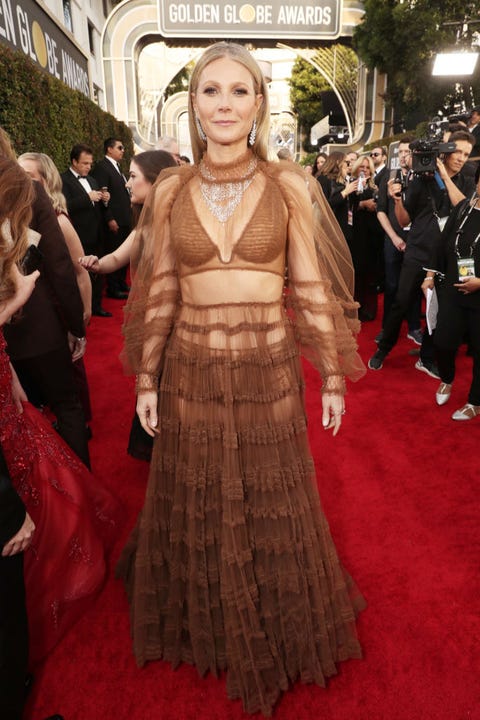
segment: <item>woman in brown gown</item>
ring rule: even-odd
[[[339,661],[362,655],[355,631],[355,616],[363,601],[341,565],[321,509],[307,437],[302,373],[299,355],[300,346],[322,375],[323,426],[338,431],[342,417],[345,374],[357,379],[363,372],[353,335],[358,323],[350,289],[352,271],[348,250],[330,210],[315,187],[308,191],[304,172],[292,163],[267,162],[269,111],[266,83],[257,64],[243,46],[221,42],[207,49],[196,65],[190,84],[190,129],[195,165],[163,170],[145,205],[136,239],[135,278],[125,314],[126,363],[137,376],[137,411],[143,426],[155,439],[145,504],[118,566],[130,599],[134,650],[139,666],[153,659],[194,663],[201,674],[226,670],[228,697],[242,699],[246,711],[270,714],[282,691],[297,679],[324,685]]]

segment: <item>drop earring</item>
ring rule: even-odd
[[[248,145],[253,146],[255,142],[257,131],[257,127],[256,118],[255,118],[250,132],[248,138]]]
[[[199,119],[198,116],[195,116],[195,120],[197,128],[198,133],[202,141],[205,142],[207,141],[207,137],[202,127]]]

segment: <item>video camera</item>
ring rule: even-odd
[[[437,158],[442,154],[453,153],[456,149],[455,143],[443,143],[438,141],[438,139],[415,139],[409,146],[412,153],[412,170],[415,175],[434,175],[437,169]]]

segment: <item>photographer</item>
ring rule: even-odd
[[[477,190],[470,202],[466,200],[458,204],[452,213],[443,233],[434,247],[422,288],[425,292],[433,288],[435,273],[444,278],[443,282],[437,284],[438,308],[437,324],[434,339],[441,381],[436,393],[436,403],[443,406],[450,399],[455,373],[455,359],[457,352],[467,333],[473,358],[473,373],[467,403],[453,413],[452,419],[459,421],[469,420],[480,414],[480,197],[480,182],[477,182]],[[477,170],[477,181],[480,171]]]
[[[376,342],[380,341],[387,318],[396,296],[405,251],[408,232],[401,227],[395,215],[395,202],[388,192],[388,174],[380,183],[377,202],[377,218],[385,233],[384,242],[384,303],[383,308],[382,331],[376,338]],[[412,155],[409,145],[414,140],[414,136],[405,136],[400,139],[398,146],[398,158],[399,166],[396,172],[396,181],[401,183],[404,190],[411,178],[411,159]],[[408,338],[413,340],[417,345],[421,344],[422,334],[420,327],[420,313],[421,297],[420,290],[408,312],[407,320],[408,324]]]
[[[389,193],[395,202],[395,214],[400,225],[404,228],[410,226],[396,298],[386,321],[377,351],[369,360],[368,365],[371,370],[380,370],[383,366],[383,362],[398,340],[402,322],[407,313],[424,278],[424,267],[428,265],[431,252],[452,209],[462,200],[473,193],[474,183],[460,173],[472,150],[474,143],[474,137],[466,131],[459,131],[452,134],[450,141],[455,148],[440,157],[435,157],[435,147],[433,143],[431,153],[421,152],[420,164],[431,169],[432,165],[438,169],[434,172],[419,171],[415,164],[415,143],[413,150],[413,169],[416,174],[403,195],[401,184],[389,181]],[[434,361],[433,341],[428,332],[424,332],[419,359],[415,366],[419,370],[435,378],[440,378]],[[424,161],[429,153],[433,156],[429,166]]]

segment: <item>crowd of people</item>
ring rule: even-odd
[[[180,154],[175,138],[161,138],[154,149],[135,154],[126,177],[122,164],[125,148],[120,138],[105,138],[103,157],[96,160],[88,143],[75,144],[63,174],[43,152],[28,152],[16,158],[9,136],[0,128],[0,548],[0,716],[6,720],[21,720],[28,672],[49,651],[101,588],[120,510],[100,482],[91,483],[88,443],[92,416],[84,357],[89,319],[112,317],[102,304],[103,295],[125,302],[125,369],[136,376],[136,404],[128,452],[151,463],[145,503],[116,568],[130,600],[134,652],[139,665],[154,660],[195,663],[200,673],[226,671],[228,697],[241,699],[246,712],[270,715],[282,692],[299,678],[323,686],[340,661],[361,656],[354,620],[366,603],[339,559],[320,504],[307,436],[300,351],[316,366],[321,379],[323,428],[339,432],[344,411],[345,379],[359,380],[365,370],[355,343],[360,324],[377,318],[379,292],[384,294],[382,325],[368,368],[378,372],[397,342],[404,319],[409,337],[420,349],[416,368],[441,381],[434,398],[440,406],[450,400],[458,348],[466,342],[473,359],[473,379],[467,403],[452,415],[455,420],[470,420],[480,413],[480,259],[479,164],[480,108],[473,108],[469,127],[449,129],[450,151],[435,158],[432,173],[416,171],[414,137],[400,138],[394,173],[388,164],[388,149],[380,145],[367,151],[319,153],[306,172],[286,151],[273,162],[268,155],[269,108],[267,87],[259,67],[245,47],[221,41],[206,50],[196,64],[189,86],[189,120],[193,162]],[[422,330],[422,291],[427,297],[428,327]],[[71,562],[72,546],[89,562]]]
[[[455,371],[455,356],[462,344],[466,344],[473,359],[473,380],[467,403],[451,415],[454,420],[470,420],[480,413],[478,340],[476,308],[480,297],[476,293],[480,268],[475,267],[478,240],[476,230],[480,158],[480,106],[471,111],[468,124],[452,123],[440,139],[451,146],[444,152],[417,150],[414,136],[406,135],[399,139],[396,149],[395,167],[388,168],[388,148],[379,146],[359,155],[335,151],[325,158],[321,153],[314,163],[321,168],[314,173],[337,218],[350,248],[355,272],[355,298],[359,304],[359,318],[364,322],[374,320],[377,316],[379,292],[384,293],[382,328],[376,338],[377,349],[368,360],[370,370],[379,371],[398,340],[404,319],[407,323],[407,337],[421,349],[414,368],[441,381],[435,393],[436,402],[443,406],[450,398]],[[431,155],[429,172],[415,166],[415,153]],[[422,328],[422,313],[427,311],[424,293],[428,301],[428,312],[434,320]],[[464,276],[453,263],[468,260],[461,268],[470,268]],[[444,272],[449,266],[448,278]]]

